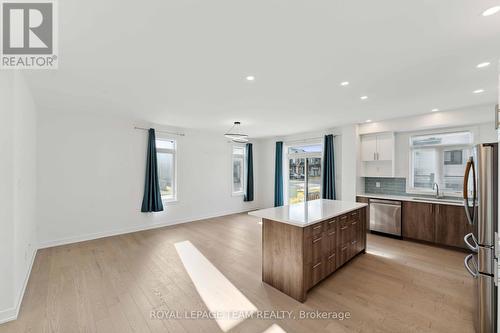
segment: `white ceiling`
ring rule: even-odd
[[[236,119],[242,122],[244,131],[255,137],[291,134],[371,119],[376,120],[426,113],[433,108],[444,110],[475,105],[494,104],[497,99],[497,63],[500,53],[500,15],[481,17],[482,10],[500,4],[500,0],[377,0],[325,0],[303,1],[277,0],[176,0],[125,1],[121,0],[59,0],[59,37],[60,61],[58,70],[28,72],[28,78],[39,108],[65,111],[122,113],[142,120],[188,128],[203,128],[225,132]],[[479,70],[474,67],[482,61],[491,61],[489,68]],[[471,92],[481,87],[487,91],[477,96]],[[246,75],[255,75],[255,82],[245,81]],[[346,80],[352,84],[342,88],[339,83]],[[366,101],[359,100],[362,95],[370,96]]]

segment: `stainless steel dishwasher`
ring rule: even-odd
[[[384,233],[398,236],[402,236],[401,229],[401,223],[402,205],[399,201],[376,199],[369,199],[370,213],[370,230],[372,231]]]

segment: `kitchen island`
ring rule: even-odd
[[[338,269],[359,253],[364,253],[366,248],[366,203],[361,203],[333,200],[320,199],[301,203],[249,212],[250,215],[262,218],[262,280],[266,283],[301,302],[305,301],[307,291]]]

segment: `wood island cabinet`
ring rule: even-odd
[[[304,227],[295,226],[263,218],[263,281],[269,284],[301,302],[305,301],[307,291],[341,267],[356,255],[365,251],[366,243],[366,208],[360,208],[338,216]]]

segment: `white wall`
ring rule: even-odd
[[[0,156],[0,185],[0,225],[0,279],[0,322],[13,319],[17,316],[25,285],[27,281],[36,246],[36,113],[33,101],[30,93],[21,74],[14,72],[1,72],[0,77]]]
[[[41,247],[48,246],[119,233],[249,210],[259,208],[259,169],[254,166],[255,192],[255,201],[248,203],[243,202],[242,196],[232,197],[231,192],[231,144],[219,133],[196,131],[185,131],[186,137],[175,137],[178,141],[178,183],[178,202],[165,205],[165,211],[156,213],[140,213],[143,192],[147,141],[147,132],[133,129],[134,125],[150,127],[130,119],[88,112],[82,113],[44,111],[40,113],[38,138],[39,146],[38,158],[39,200],[39,238]],[[254,142],[254,165],[259,166],[260,143]],[[162,126],[152,126],[158,129]]]
[[[357,168],[357,158],[359,141],[357,133],[357,125],[344,126],[344,127],[328,129],[282,137],[269,138],[262,140],[261,147],[262,156],[259,166],[259,170],[261,186],[261,207],[274,207],[274,189],[275,145],[276,141],[283,141],[285,145],[291,142],[295,143],[306,142],[312,138],[322,141],[325,134],[335,134],[334,140],[336,172],[336,183],[337,199],[355,201],[357,178],[356,172]]]

